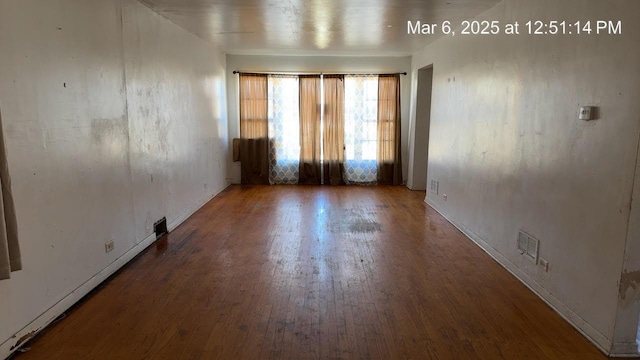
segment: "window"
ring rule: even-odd
[[[364,75],[362,76],[345,76],[345,170],[345,183],[375,183],[377,179],[377,164],[378,124],[378,76]]]
[[[297,184],[329,184],[401,184],[400,149],[400,96],[399,75],[310,75],[240,74],[240,109],[241,131],[240,154],[243,183]]]

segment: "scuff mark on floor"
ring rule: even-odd
[[[377,232],[381,230],[381,225],[375,221],[367,220],[358,220],[360,221],[355,221],[349,224],[349,232],[353,232],[368,233]]]
[[[330,221],[329,230],[334,233],[367,233],[380,232],[382,228],[381,224],[375,220],[377,216],[376,211],[367,211],[367,209],[344,209],[341,211],[336,213],[330,217]]]

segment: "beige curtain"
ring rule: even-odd
[[[14,204],[11,189],[11,180],[9,174],[4,141],[4,137],[2,131],[2,120],[0,115],[0,185],[1,189],[0,194],[0,280],[10,278],[10,273],[22,269],[21,258],[18,242],[17,223],[15,215]]]
[[[345,184],[342,177],[344,158],[344,75],[326,75],[324,78],[324,137],[323,141],[324,159],[324,184],[338,185]]]
[[[240,145],[241,179],[242,184],[269,184],[269,162],[268,123],[268,78],[266,74],[240,74],[239,78],[240,96]]]
[[[399,75],[380,75],[378,79],[378,150],[377,154],[378,168],[377,174],[378,180],[378,184],[397,185],[402,184],[401,147],[400,80]]]
[[[300,119],[300,151],[299,184],[321,184],[321,113],[320,109],[321,103],[321,88],[319,75],[305,75],[299,77],[299,97]]]
[[[265,74],[240,74],[240,124],[241,138],[248,139],[267,138],[268,134],[268,76]]]

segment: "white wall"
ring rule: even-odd
[[[640,202],[638,198],[640,195],[640,159],[638,159],[636,165],[636,171],[630,215],[624,259],[620,284],[614,339],[616,346],[613,353],[627,353],[633,349],[637,349],[639,345],[637,341],[640,335],[638,332],[638,321],[640,318]]]
[[[408,166],[407,187],[412,190],[417,191],[427,189],[427,172],[428,150],[428,144],[430,125],[433,67],[418,69],[416,97],[416,110],[414,119],[411,123],[411,127],[409,131],[409,147],[411,151],[408,158]]]
[[[517,20],[522,24],[529,20],[622,20],[624,35],[460,36],[442,38],[413,55],[412,78],[417,79],[417,69],[434,64],[434,75],[428,170],[429,178],[440,181],[440,195],[429,194],[426,200],[547,301],[606,352],[616,349],[614,331],[625,248],[640,124],[640,18],[640,1],[626,0],[601,2],[506,0],[477,18],[498,21],[503,24]],[[517,232],[520,227],[541,240],[540,255],[551,263],[548,274],[519,254],[516,247]],[[577,119],[578,105],[600,106],[600,120],[585,122]],[[416,118],[415,85],[412,89],[411,119]]]
[[[234,75],[232,71],[260,72],[331,73],[386,73],[409,72],[411,68],[411,57],[352,57],[330,56],[275,56],[227,55],[227,79],[229,122],[229,138],[239,138],[239,126],[238,75]],[[402,136],[401,141],[403,145],[402,156],[403,166],[403,180],[407,179],[409,112],[411,83],[409,76],[401,76],[401,96]],[[240,183],[240,163],[234,163],[229,155],[229,166],[230,182],[235,183]]]
[[[143,239],[153,231],[153,223],[166,214],[168,222],[177,220],[181,221],[202,205],[203,198],[210,198],[227,186],[226,176],[227,160],[227,127],[225,75],[225,57],[208,43],[181,29],[136,2],[130,2],[124,14],[124,42],[131,152],[130,153],[137,240]]]
[[[225,58],[215,47],[186,32],[134,1],[60,0],[44,2],[35,0],[7,0],[0,2],[0,101],[10,171],[12,176],[24,270],[13,273],[10,280],[0,281],[0,358],[6,357],[20,337],[41,328],[154,240],[150,224],[164,215],[174,227],[226,185],[227,135],[225,85]],[[104,242],[114,239],[115,251],[105,254]]]

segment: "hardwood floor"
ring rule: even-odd
[[[163,243],[148,248],[102,287],[29,345],[31,350],[17,357],[21,360],[36,359],[566,359],[606,359],[598,350],[523,285],[422,201],[424,192],[412,192],[403,187],[234,186],[224,191],[168,236]]]

